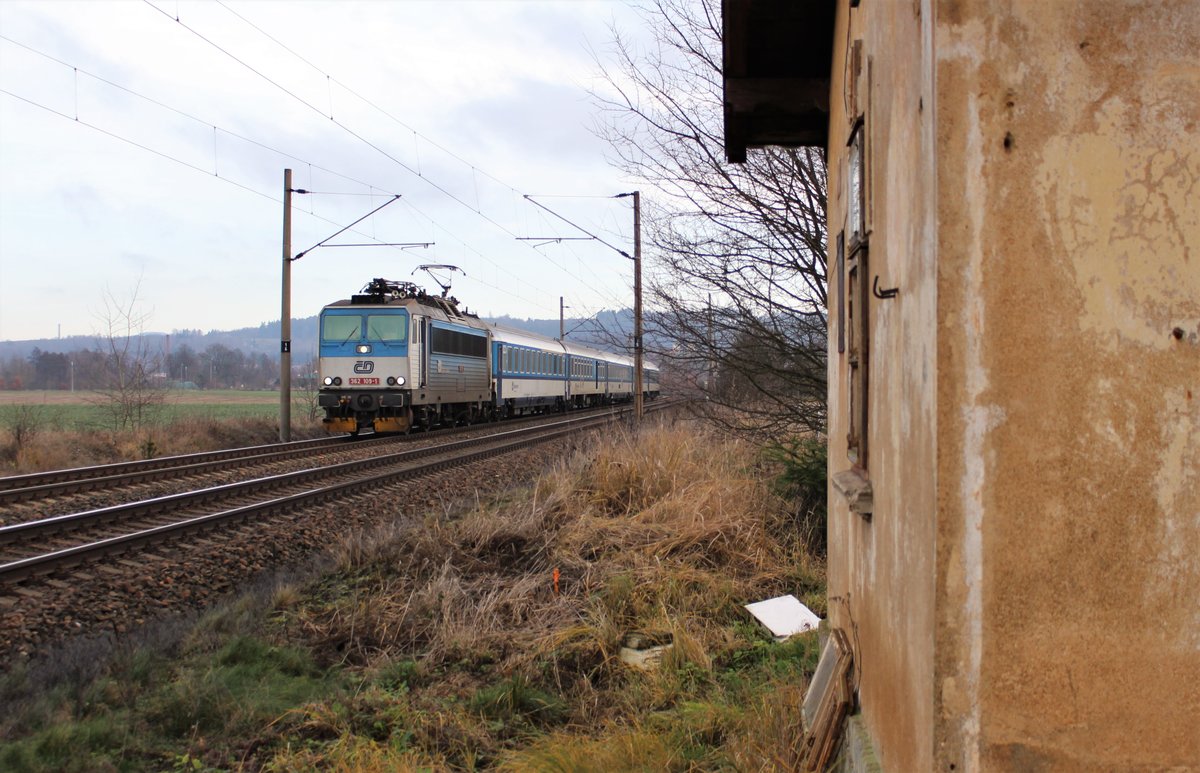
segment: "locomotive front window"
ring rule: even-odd
[[[356,340],[360,337],[361,317],[357,315],[330,315],[324,317],[322,321],[322,341],[337,343],[345,343],[353,339]]]
[[[367,320],[367,326],[368,340],[382,342],[386,344],[398,344],[406,342],[408,329],[408,317],[404,315],[394,314],[390,315],[368,315]]]

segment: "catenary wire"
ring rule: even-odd
[[[107,136],[216,179],[276,203],[282,204],[282,199],[255,189],[228,177],[219,176],[208,170],[184,160],[88,122],[5,89],[0,88],[0,92],[21,101],[67,120],[98,132]],[[517,295],[505,289],[480,280],[474,280],[483,285],[527,303],[533,303],[528,299]],[[309,216],[332,225],[341,226],[339,222],[320,215],[309,214]],[[369,239],[374,238],[362,232],[355,230],[353,232]]]
[[[492,180],[517,195],[527,197],[515,187],[491,174],[420,132],[357,91],[333,76],[321,67],[288,46],[264,29],[230,7],[221,0],[214,0],[218,5],[318,73],[370,107],[431,145],[476,172]],[[422,178],[463,206],[472,209],[469,203],[447,191],[424,176],[419,169],[415,170],[374,145],[334,119],[332,112],[327,115],[312,105],[308,105],[404,168]],[[476,206],[473,211],[515,238],[520,238],[508,228],[486,215]],[[539,252],[539,256],[553,264],[569,276],[578,280],[578,276],[547,255]],[[554,195],[545,197],[562,198],[612,198],[604,195]],[[602,280],[581,257],[572,253],[576,260],[598,280]]]
[[[85,70],[81,70],[59,59],[5,36],[0,35],[5,40],[66,67],[71,67],[76,74],[80,72],[89,77],[130,94],[162,108],[171,111],[196,122],[214,128],[214,138],[217,131],[277,154],[309,165],[310,167],[367,187],[384,189],[310,162],[266,144],[203,120],[191,114],[131,89],[108,79]],[[442,186],[421,174],[419,170],[415,170],[340,122],[334,121],[345,131],[387,157],[408,171],[422,177],[426,182],[463,206],[471,210],[509,235],[515,237],[514,233],[502,224],[482,212],[478,207],[474,207]],[[247,186],[208,170],[162,152],[85,121],[78,121],[89,128],[167,159],[209,175],[223,179],[233,185],[278,203],[278,198],[263,193]],[[323,112],[228,51],[191,28],[175,19],[191,32],[253,72],[324,117]],[[472,165],[456,154],[412,129],[415,135],[421,136],[426,141],[462,163],[469,165],[472,170],[507,187],[515,193],[520,193],[517,189],[504,183],[486,171]],[[502,267],[489,257],[475,249],[443,226],[425,215],[435,227],[452,236],[464,247],[502,271]],[[411,128],[339,81],[334,80],[338,85],[398,123],[407,128]],[[554,265],[569,276],[578,280],[578,276],[552,257],[537,250],[530,245],[541,257]],[[529,300],[504,289],[476,279],[479,283],[497,290],[527,303],[533,303],[538,307],[548,309],[546,306]],[[11,92],[5,91],[3,92],[73,121],[72,117]],[[581,257],[571,250],[572,257],[598,279],[600,278]],[[608,198],[603,196],[563,196],[551,194],[556,198]],[[337,225],[336,221],[315,214],[315,212],[309,212],[312,217]],[[621,301],[612,297],[610,293],[602,293],[619,308],[623,305]],[[170,18],[170,16],[146,0],[147,4]],[[270,36],[255,25],[247,21],[264,35]],[[304,60],[316,70],[323,73],[319,68]],[[302,59],[298,54],[288,49],[290,53]],[[377,194],[346,194],[368,196]],[[233,11],[222,4],[228,10]],[[332,116],[327,116],[332,120]]]
[[[3,40],[100,82],[205,126],[210,127],[227,135],[314,168],[318,170],[364,187],[384,189],[342,173],[318,165],[287,152],[219,126],[180,109],[106,78],[76,66],[0,33],[0,40]],[[367,194],[335,194],[339,195],[369,195]]]
[[[353,183],[382,191],[386,189],[311,162],[248,137],[215,125],[187,112],[148,96],[108,79],[77,67],[25,44],[0,34],[0,38],[42,57],[162,108],[243,141]],[[0,89],[3,93],[121,141],[209,176],[215,177],[254,194],[282,204],[282,199],[262,192],[206,169],[128,138],[9,91]],[[498,270],[503,268],[488,256],[474,249],[427,215],[420,213],[438,228],[461,243],[465,247],[494,265]],[[476,279],[479,283],[527,304],[532,304],[548,311],[549,307],[507,290]],[[307,191],[311,194],[367,196],[386,195],[379,193],[356,193]],[[310,216],[333,225],[342,225],[337,221],[309,212]],[[379,240],[373,235],[366,235],[359,231],[352,231],[367,238]]]

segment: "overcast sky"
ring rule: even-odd
[[[536,199],[631,253],[631,199],[599,198],[631,189],[591,130],[598,115],[587,90],[600,87],[595,57],[607,57],[611,24],[636,34],[640,17],[619,0],[293,2],[232,0],[25,3],[0,1],[0,341],[96,333],[102,325],[105,294],[126,302],[136,289],[152,331],[231,329],[276,320],[280,317],[283,169],[294,169],[293,186],[321,193],[293,198],[293,253],[305,250],[399,193],[400,199],[334,242],[434,242],[429,248],[320,248],[293,263],[292,317],[304,317],[356,291],[373,276],[433,284],[416,266],[440,263],[460,266],[451,292],[474,311],[523,317],[555,318],[561,294],[575,317],[630,304],[630,262],[592,241],[535,242],[516,238],[583,235],[524,200],[524,194],[598,197]]]

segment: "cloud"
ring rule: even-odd
[[[611,192],[625,187],[587,127],[591,110],[583,86],[594,70],[589,49],[607,40],[606,22],[629,11],[616,2],[455,2],[159,3],[168,16],[141,2],[0,3],[4,34],[59,59],[64,65],[0,40],[0,86],[67,117],[0,93],[0,338],[48,336],[59,321],[65,333],[90,330],[86,308],[97,303],[105,284],[117,287],[141,270],[154,327],[217,329],[252,325],[279,317],[283,168],[294,169],[294,184],[322,194],[295,198],[293,245],[302,250],[380,204],[382,197],[330,195],[399,192],[405,198],[359,226],[357,240],[436,241],[428,250],[321,249],[295,264],[293,309],[301,316],[356,290],[371,276],[408,277],[420,262],[455,262],[469,272],[459,295],[472,306],[523,316],[556,313],[559,294],[578,307],[613,305],[605,299],[624,292],[623,260],[583,242],[534,248],[514,238],[547,227],[551,219],[512,192]],[[608,202],[566,209],[591,226],[613,219]],[[84,74],[84,70],[143,94],[154,103]],[[185,24],[236,56],[236,61],[186,29]],[[274,43],[228,9],[272,35]]]

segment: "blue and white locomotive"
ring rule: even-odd
[[[326,306],[320,314],[320,402],[328,432],[356,434],[363,429],[390,432],[499,419],[524,413],[567,410],[633,400],[634,359],[495,325],[459,310],[454,298],[429,295],[414,284],[374,278],[361,293]],[[659,396],[659,372],[653,365],[643,364],[643,397]]]

